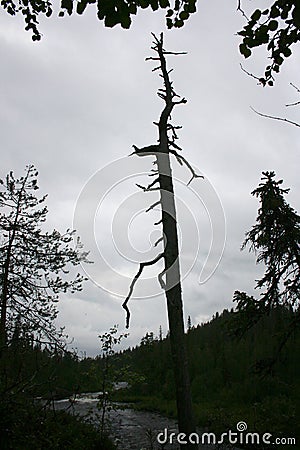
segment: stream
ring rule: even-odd
[[[175,450],[179,449],[179,444],[174,437],[171,445],[170,438],[171,433],[176,433],[176,438],[178,433],[177,425],[176,421],[165,417],[157,413],[142,411],[137,411],[121,404],[116,403],[114,408],[107,415],[110,426],[110,436],[117,445],[118,450]],[[98,397],[98,393],[93,393],[89,394],[83,394],[77,398],[75,402],[68,399],[54,401],[56,410],[64,409],[71,413],[78,414],[82,416],[88,415],[92,421],[99,423],[99,411],[97,407]],[[208,445],[206,443],[198,446],[204,450],[212,450],[220,447],[212,444]],[[158,442],[157,437],[160,432],[160,443]]]

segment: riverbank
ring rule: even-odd
[[[166,417],[156,412],[141,410],[141,405],[136,404],[128,404],[114,403],[114,408],[109,411],[107,419],[109,424],[108,431],[110,438],[112,439],[118,450],[162,450],[179,450],[177,421],[175,419]],[[98,423],[99,419],[99,411],[97,407],[97,392],[89,396],[86,394],[78,398],[75,402],[68,399],[60,400],[55,403],[55,409],[60,410],[64,409],[74,414],[78,414],[83,417],[88,418],[92,423]],[[210,450],[231,448],[231,450],[238,449],[232,446],[218,445],[218,436],[203,430],[197,430],[197,435],[193,436],[194,443],[198,438],[201,450]]]

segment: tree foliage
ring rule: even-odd
[[[272,86],[274,82],[274,74],[278,73],[285,59],[292,55],[292,45],[300,41],[300,5],[299,0],[276,0],[269,8],[263,9],[256,9],[248,19],[247,17],[247,22],[243,29],[237,33],[244,38],[239,47],[242,55],[246,58],[251,56],[253,48],[262,46],[266,47],[271,62],[266,66],[264,76],[258,79],[263,86],[267,84]]]
[[[113,27],[120,24],[122,28],[129,29],[132,22],[132,16],[136,15],[138,10],[150,8],[154,11],[161,9],[166,9],[166,23],[168,28],[178,28],[182,27],[191,14],[196,12],[196,0],[98,0],[81,0],[77,1],[71,0],[60,0],[60,7],[59,16],[62,17],[66,14],[71,15],[75,12],[80,15],[84,13],[88,5],[95,4],[98,19],[104,22],[105,27]],[[36,41],[40,40],[42,35],[39,29],[39,16],[43,16],[50,17],[53,13],[53,0],[1,0],[1,7],[9,14],[13,16],[19,14],[24,16],[25,26],[25,31],[31,31],[33,40]]]
[[[2,346],[14,333],[31,335],[36,339],[50,341],[57,335],[53,321],[57,315],[57,304],[59,293],[81,291],[83,278],[79,273],[72,279],[67,278],[68,266],[75,266],[86,259],[87,253],[81,251],[82,246],[78,240],[75,250],[71,244],[75,232],[68,230],[63,234],[56,230],[49,232],[43,230],[43,225],[46,220],[47,208],[44,204],[47,196],[37,197],[35,192],[39,189],[37,179],[38,171],[31,165],[26,168],[25,176],[16,179],[11,171],[4,180],[0,180],[0,260],[1,268],[0,277],[1,299],[1,334]]]
[[[242,9],[241,0],[238,0],[238,9],[246,19],[246,25],[237,33],[243,38],[239,48],[242,55],[248,59],[251,55],[254,47],[266,47],[271,61],[266,67],[263,77],[257,77],[262,85],[274,85],[274,74],[278,73],[282,64],[292,53],[292,45],[300,41],[300,5],[298,0],[274,0],[268,8],[254,10],[248,18]],[[153,12],[164,8],[167,28],[181,28],[189,18],[197,9],[197,0],[77,0],[60,0],[58,16],[62,17],[66,14],[70,16],[75,13],[82,15],[89,5],[95,4],[97,18],[104,23],[104,27],[112,27],[119,25],[125,29],[130,28],[133,16],[137,14],[139,10],[151,8]],[[33,41],[40,41],[42,34],[39,29],[39,16],[51,17],[53,13],[53,0],[1,0],[1,7],[12,16],[20,15],[24,17],[26,31],[31,31]]]

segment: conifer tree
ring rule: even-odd
[[[46,220],[48,210],[44,203],[47,196],[37,197],[35,192],[39,189],[37,179],[38,173],[33,165],[28,165],[25,174],[17,180],[12,171],[7,175],[5,180],[0,180],[0,305],[1,309],[0,328],[0,349],[6,346],[13,334],[14,328],[18,327],[19,332],[28,333],[37,341],[58,343],[61,333],[57,333],[53,322],[57,315],[57,305],[59,293],[74,292],[81,290],[84,278],[78,273],[73,279],[67,279],[68,266],[76,266],[82,261],[86,261],[87,253],[81,251],[82,246],[78,237],[76,249],[71,247],[75,231],[68,230],[63,234],[56,230],[49,232],[43,230],[43,225]]]
[[[289,326],[280,347],[300,323],[299,311],[300,285],[300,217],[296,212],[286,201],[284,197],[290,190],[281,188],[283,180],[275,181],[275,172],[263,172],[262,182],[251,194],[259,198],[260,202],[256,223],[246,235],[246,239],[243,244],[242,249],[249,245],[249,250],[255,252],[257,256],[257,263],[263,263],[266,267],[264,275],[257,282],[255,287],[261,291],[260,299],[256,299],[252,296],[248,296],[245,292],[236,291],[233,298],[237,303],[238,321],[237,334],[243,333],[273,309],[282,306],[291,309],[294,313],[292,322]]]

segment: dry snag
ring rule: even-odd
[[[162,224],[162,237],[156,242],[155,246],[163,240],[163,252],[150,261],[140,263],[139,269],[130,286],[128,294],[122,306],[126,311],[126,327],[129,327],[130,312],[128,307],[128,303],[133,292],[134,287],[146,266],[153,265],[163,258],[165,266],[163,272],[158,275],[159,282],[166,295],[172,356],[176,388],[176,392],[179,432],[186,435],[186,444],[180,446],[186,450],[198,448],[196,444],[189,442],[188,436],[195,432],[192,410],[187,358],[184,337],[183,306],[180,273],[176,212],[170,156],[173,155],[178,163],[187,167],[191,174],[189,184],[196,178],[203,178],[202,175],[197,174],[189,162],[178,151],[182,150],[176,142],[178,138],[177,130],[181,128],[170,123],[171,116],[174,106],[186,103],[186,98],[177,96],[169,77],[170,72],[167,68],[165,55],[181,55],[186,53],[166,51],[163,46],[163,34],[158,38],[153,34],[154,41],[152,48],[157,56],[146,58],[146,60],[157,61],[159,65],[152,70],[158,70],[163,80],[163,88],[158,90],[158,95],[165,103],[158,123],[154,123],[158,128],[158,144],[151,145],[141,148],[133,145],[134,151],[131,155],[144,156],[150,155],[154,157],[154,167],[149,175],[156,178],[147,186],[136,185],[145,192],[156,190],[160,193],[160,199],[151,205],[147,211],[160,204],[161,209],[161,220],[154,225]]]

